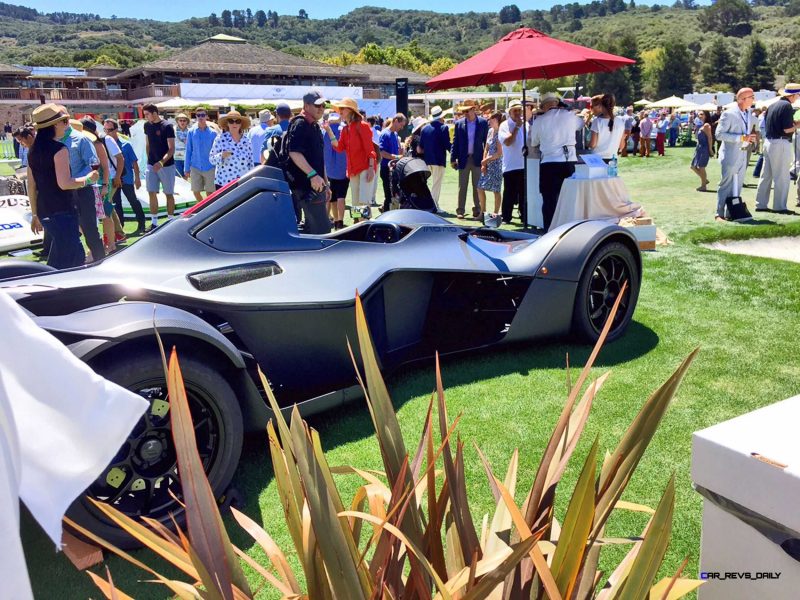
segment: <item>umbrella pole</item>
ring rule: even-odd
[[[527,126],[526,101],[526,81],[524,72],[523,71],[522,84],[523,121],[523,126],[522,130],[523,136],[523,191],[522,200],[524,203],[524,211],[520,206],[523,217],[523,230],[528,231],[528,195],[527,182],[528,178],[527,174],[528,166],[527,158],[528,154],[526,124]]]

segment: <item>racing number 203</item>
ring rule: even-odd
[[[30,207],[30,202],[29,198],[15,198],[0,198],[0,208],[10,208],[19,206],[26,207]]]

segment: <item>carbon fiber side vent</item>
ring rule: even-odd
[[[191,284],[199,291],[209,291],[242,283],[281,274],[283,270],[275,261],[264,261],[266,262],[244,264],[190,274],[187,277]]]

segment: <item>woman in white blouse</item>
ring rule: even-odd
[[[215,139],[212,145],[209,160],[216,168],[214,181],[217,189],[241,177],[253,167],[252,150],[252,145],[248,132],[251,122],[249,117],[241,115],[238,111],[233,110],[219,118],[218,123],[223,131]]]
[[[614,116],[615,100],[613,93],[593,96],[591,102],[591,107],[594,117],[591,127],[591,139],[589,145],[592,153],[600,155],[604,160],[608,161],[616,154],[621,152],[624,141],[625,118],[621,116]]]

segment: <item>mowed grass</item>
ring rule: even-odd
[[[691,440],[692,432],[799,393],[800,369],[796,331],[800,330],[800,264],[728,254],[702,248],[695,242],[726,238],[800,234],[800,217],[771,215],[760,225],[717,224],[713,220],[716,195],[694,191],[700,180],[688,169],[693,149],[668,149],[666,158],[622,158],[619,169],[634,200],[641,202],[674,244],[643,254],[644,274],[639,302],[632,326],[624,338],[602,350],[592,375],[613,371],[597,399],[582,442],[561,485],[557,503],[560,519],[590,442],[599,434],[602,450],[612,450],[650,392],[660,385],[695,346],[702,348],[624,495],[625,499],[655,506],[672,472],[676,475],[677,496],[672,539],[661,575],[671,574],[688,555],[687,576],[697,576],[701,525],[701,499],[691,488]],[[480,446],[497,472],[503,473],[514,448],[521,450],[517,502],[522,503],[566,394],[565,360],[569,356],[573,381],[590,348],[556,341],[444,358],[442,366],[450,417],[463,413],[457,432],[465,442],[466,472],[471,504],[478,528],[483,514],[493,510],[492,497],[473,444]],[[243,510],[265,526],[298,567],[278,502],[264,433],[248,436],[235,483],[244,498]],[[311,419],[311,425],[319,430],[331,465],[349,464],[363,468],[382,468],[367,408],[357,403]],[[85,574],[77,572],[62,554],[54,554],[52,546],[28,516],[24,518],[23,537],[36,597],[88,598],[100,596]],[[418,440],[434,380],[432,362],[395,374],[388,382],[408,444],[412,449]],[[168,598],[162,586],[137,582],[150,577],[113,557],[107,561],[117,585],[136,598]],[[640,514],[619,513],[608,526],[610,535],[638,534],[646,521]],[[454,172],[448,170],[443,206],[454,214],[456,189]],[[263,562],[264,554],[232,524],[232,539]],[[347,503],[360,482],[351,477],[340,477],[342,495]],[[611,570],[625,550],[605,549],[601,567]],[[713,190],[719,178],[719,167],[713,160],[708,170]],[[749,188],[743,193],[752,210],[754,190]],[[266,588],[259,593],[260,598],[278,597]],[[137,558],[150,561],[150,553],[137,552]],[[262,582],[250,573],[256,587]]]

